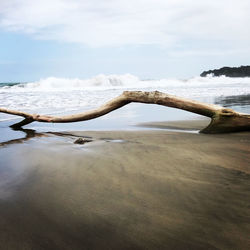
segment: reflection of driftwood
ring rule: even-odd
[[[0,146],[6,146],[11,144],[15,144],[22,143],[32,138],[37,137],[42,137],[47,135],[43,133],[36,133],[35,130],[29,129],[25,129],[19,128],[21,129],[17,129],[17,131],[20,131],[25,133],[26,135],[25,137],[11,140],[4,142],[0,142]]]
[[[92,137],[86,136],[80,136],[69,133],[57,132],[48,132],[38,133],[34,130],[30,129],[26,129],[20,128],[18,129],[14,129],[12,130],[19,131],[25,133],[25,137],[20,138],[16,139],[9,140],[4,142],[0,142],[0,147],[2,146],[6,146],[12,144],[17,144],[25,142],[32,138],[41,137],[47,137],[51,135],[55,135],[55,136],[72,138],[72,139],[76,140],[80,139],[84,141],[84,143],[79,143],[82,144],[93,141]]]
[[[35,121],[41,122],[62,123],[84,121],[96,118],[104,115],[112,111],[120,108],[132,102],[152,104],[156,104],[181,109],[201,115],[206,116],[211,118],[211,123],[204,129],[200,132],[207,133],[218,133],[240,131],[250,130],[250,115],[246,114],[242,114],[229,109],[214,105],[207,104],[182,98],[156,91],[152,92],[132,91],[125,91],[123,94],[113,99],[99,108],[89,111],[83,113],[59,117],[33,114],[0,108],[0,112],[21,116],[26,118],[22,121],[11,126],[15,128],[19,128]]]

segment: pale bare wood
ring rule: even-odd
[[[207,104],[187,99],[182,98],[157,91],[150,92],[134,91],[125,91],[123,94],[115,98],[98,108],[82,113],[64,116],[49,116],[45,115],[31,114],[19,111],[0,108],[0,112],[24,117],[25,119],[22,121],[13,125],[14,128],[19,128],[35,121],[41,122],[58,123],[64,123],[84,121],[94,119],[124,106],[132,102],[151,104],[156,104],[184,110],[212,118],[210,126],[200,131],[204,133],[216,133],[240,131],[250,129],[250,115],[239,113],[223,107],[211,104]]]

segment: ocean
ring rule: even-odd
[[[98,107],[109,100],[119,95],[126,90],[133,90],[152,91],[156,90],[182,97],[209,103],[213,103],[232,108],[239,112],[250,113],[250,78],[231,78],[223,76],[217,77],[210,76],[206,77],[194,77],[187,79],[177,79],[173,78],[163,79],[142,79],[130,74],[123,75],[99,75],[89,79],[77,79],[59,78],[51,77],[34,82],[20,83],[0,83],[0,107],[40,114],[58,115],[76,113],[81,112]],[[134,129],[133,125],[143,122],[191,119],[199,118],[199,116],[188,112],[155,105],[135,104],[130,104],[124,107],[96,120],[71,124],[52,124],[32,123],[26,127],[39,131],[72,130],[102,130],[125,129]],[[0,126],[4,127],[12,123],[17,122],[18,117],[0,113]]]

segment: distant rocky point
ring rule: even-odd
[[[205,77],[210,74],[212,74],[214,76],[221,76],[223,75],[229,77],[250,77],[250,66],[242,66],[238,67],[223,67],[219,69],[211,70],[202,72],[200,75],[201,77]]]

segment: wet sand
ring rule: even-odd
[[[186,133],[152,129],[144,131],[72,132],[51,134],[47,133],[30,136],[23,140],[2,144],[0,150],[0,249],[250,249],[250,132],[214,135],[206,135],[195,133]],[[94,140],[81,146],[73,143],[80,136]],[[198,129],[197,122],[177,125],[187,129]],[[158,124],[150,124],[154,127]]]

